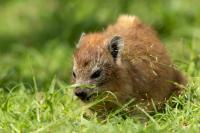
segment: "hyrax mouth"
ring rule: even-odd
[[[93,101],[98,95],[98,93],[93,93],[91,94],[87,97],[83,99],[80,99],[85,102]]]
[[[75,84],[74,86],[73,84],[73,88],[75,88],[74,94],[80,99],[83,101],[89,101],[95,97],[96,95],[97,97],[97,92],[95,86],[93,85],[79,85]]]

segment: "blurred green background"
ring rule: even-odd
[[[74,47],[79,37],[82,32],[90,32],[101,31],[109,24],[113,23],[120,14],[124,14],[137,15],[147,24],[152,26],[158,33],[161,39],[165,44],[176,65],[181,69],[192,75],[197,75],[196,71],[194,72],[188,68],[187,61],[194,58],[188,53],[195,50],[198,53],[200,34],[200,0],[156,0],[152,1],[148,0],[94,0],[70,0],[1,0],[0,3],[0,86],[8,89],[12,86],[21,82],[28,86],[32,84],[33,77],[35,77],[40,88],[40,89],[44,89],[50,84],[46,84],[53,80],[54,75],[62,82],[69,83],[71,73],[72,61],[72,55]],[[186,64],[179,66],[179,63]]]

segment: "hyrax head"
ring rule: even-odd
[[[114,92],[115,91],[113,85],[114,82],[117,82],[118,74],[117,74],[119,67],[121,63],[121,53],[123,49],[124,43],[122,37],[121,37],[117,35],[108,37],[104,35],[99,33],[95,33],[95,34],[82,35],[79,42],[78,42],[76,50],[74,54],[74,58],[73,75],[72,73],[73,78],[72,80],[75,85],[76,86],[74,91],[75,95],[83,101],[88,101],[93,97],[100,93],[110,91],[110,92]]]

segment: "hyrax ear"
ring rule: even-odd
[[[83,39],[83,38],[86,34],[83,32],[81,35],[79,40],[76,46],[76,48],[79,48],[81,46],[81,42]]]
[[[108,49],[112,56],[114,60],[115,62],[119,56],[120,58],[120,55],[122,51],[124,46],[124,42],[121,36],[114,36],[108,44]]]

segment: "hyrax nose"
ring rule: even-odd
[[[82,100],[88,99],[87,98],[88,96],[87,91],[88,90],[84,89],[76,88],[75,93],[75,95],[81,99]]]

